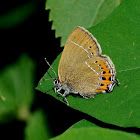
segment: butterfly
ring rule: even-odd
[[[82,97],[86,99],[90,98],[94,98],[96,94],[101,93],[107,93],[112,91],[116,83],[118,83],[118,79],[115,79],[116,73],[115,67],[112,61],[109,56],[106,55],[102,55],[102,51],[100,46],[95,37],[88,31],[82,27],[78,26],[71,32],[67,40],[59,62],[58,71],[58,77],[54,81],[55,88],[54,89],[55,93],[62,95],[68,106],[70,104],[69,103],[66,97],[69,93],[72,93],[81,95]]]

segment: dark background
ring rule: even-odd
[[[44,60],[45,56],[51,64],[63,49],[60,46],[60,38],[55,38],[55,31],[51,30],[52,22],[48,22],[49,16],[49,10],[45,12],[45,0],[38,0],[38,4],[36,10],[25,20],[20,24],[13,27],[7,28],[4,29],[0,28],[0,35],[1,33],[0,40],[1,47],[0,56],[0,70],[4,69],[8,65],[13,63],[18,60],[19,56],[24,53],[28,54],[36,63],[35,86],[37,86],[37,84],[40,79],[44,74],[47,71],[48,67]],[[99,126],[114,129],[124,130],[125,131],[138,133],[138,129],[134,128],[123,128],[108,124],[106,124],[100,121],[85,114],[75,110],[58,101],[52,97],[39,91],[35,90],[35,98],[34,102],[32,106],[32,112],[38,108],[42,108],[45,112],[46,118],[49,123],[50,130],[52,133],[52,137],[62,133],[73,124],[82,119],[86,119],[94,123]],[[20,140],[24,139],[24,130],[26,123],[21,121],[14,120],[6,124],[0,124],[0,138],[4,137],[5,140],[11,138],[15,139]],[[4,3],[0,3],[0,16],[23,4],[29,0],[20,1],[16,0],[12,1],[9,0]]]
[[[0,70],[4,69],[8,65],[13,63],[18,60],[19,57],[24,53],[28,54],[36,63],[35,86],[36,86],[40,79],[45,73],[47,71],[48,67],[44,60],[45,56],[51,64],[63,49],[60,46],[60,38],[55,38],[55,31],[51,30],[52,22],[48,21],[49,14],[49,10],[45,12],[45,0],[43,0],[38,2],[38,5],[35,11],[26,19],[20,24],[10,27],[4,29],[0,27],[0,33],[1,35],[0,40],[1,44],[0,59],[1,64],[0,65]],[[35,100],[32,107],[32,112],[38,108],[42,108],[46,115],[47,120],[50,126],[49,126],[53,136],[55,136],[63,132],[73,124],[82,119],[82,114],[72,109],[61,103],[52,97],[39,91],[35,90]],[[5,124],[0,124],[0,132],[1,138],[7,139],[11,138],[19,140],[24,139],[24,132],[25,122],[18,121],[14,120]],[[11,1],[9,0],[4,3],[0,3],[0,16],[7,13],[11,11],[15,8],[27,2],[28,1]]]

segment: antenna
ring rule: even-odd
[[[57,74],[56,73],[52,67],[49,63],[46,58],[44,58],[49,67],[51,68],[54,73],[57,79]]]

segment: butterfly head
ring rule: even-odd
[[[55,78],[55,80],[53,82],[56,87],[61,87],[62,85],[60,83],[59,78]]]

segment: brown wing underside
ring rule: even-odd
[[[59,64],[58,70],[59,80],[63,87],[63,85],[67,85],[72,89],[75,91],[83,93],[95,93],[102,92],[108,89],[108,85],[112,84],[113,82],[112,78],[115,78],[115,74],[116,74],[114,65],[109,57],[105,55],[101,55],[101,48],[97,41],[96,40],[88,31],[81,27],[76,27],[72,32],[69,37],[64,48]]]
[[[66,43],[60,60],[58,69],[58,73],[60,81],[65,81],[65,77],[66,73],[68,73],[72,67],[73,67],[79,63],[84,62],[86,60],[95,56],[99,56],[101,54],[101,50],[100,46],[97,42],[95,38],[86,30],[83,28],[78,26],[73,30],[68,38],[67,42]]]

